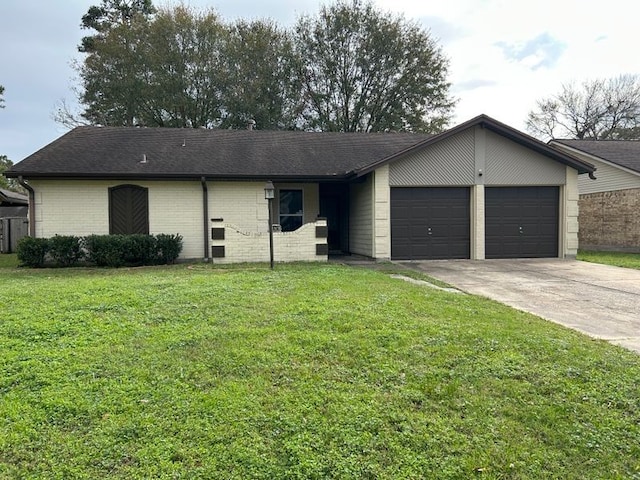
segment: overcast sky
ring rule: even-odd
[[[640,56],[637,52],[637,2],[630,0],[597,1],[593,0],[455,0],[439,1],[417,0],[373,0],[381,9],[403,14],[408,19],[416,20],[438,40],[450,62],[450,77],[453,95],[459,99],[452,126],[482,113],[524,131],[527,113],[535,107],[536,100],[558,92],[564,83],[640,73]],[[66,132],[65,128],[55,123],[50,116],[61,99],[73,104],[75,100],[73,88],[77,84],[71,62],[82,59],[76,48],[84,33],[79,27],[81,17],[91,5],[98,5],[100,0],[0,0],[0,84],[5,87],[5,109],[0,110],[0,151],[16,163]],[[182,2],[197,7],[213,7],[227,20],[238,18],[272,18],[282,25],[291,25],[300,14],[315,14],[322,2],[315,0],[192,0]],[[165,0],[154,0],[156,6],[167,5]]]

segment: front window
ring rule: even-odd
[[[294,231],[303,225],[303,194],[302,190],[279,190],[279,222],[283,231]]]

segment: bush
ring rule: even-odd
[[[179,256],[183,247],[182,236],[179,234],[172,235],[166,234],[158,234],[156,237],[157,259],[158,263],[165,264],[173,263]]]
[[[84,241],[87,252],[87,257],[89,261],[99,266],[108,267],[119,267],[125,265],[125,244],[124,235],[91,235],[84,238]]]
[[[41,267],[44,263],[45,257],[47,253],[49,241],[44,238],[24,237],[18,242],[17,249],[17,256],[22,266],[35,267]]]
[[[86,247],[88,260],[99,266],[118,267],[126,265],[133,266],[173,263],[177,258],[182,250],[182,236],[178,235],[160,234],[156,236],[150,235],[134,234],[136,235],[93,235],[86,237],[84,242]]]
[[[64,267],[71,266],[81,259],[84,255],[82,248],[82,241],[80,237],[72,236],[61,236],[57,235],[48,239],[48,253],[49,255],[56,265]]]

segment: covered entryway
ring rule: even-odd
[[[391,259],[470,259],[470,191],[468,187],[393,187],[391,191]]]
[[[486,187],[485,192],[485,254],[487,259],[508,258],[541,258],[558,256],[559,209],[559,186],[535,186],[533,187]]]

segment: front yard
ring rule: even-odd
[[[219,269],[204,265],[179,266],[113,270],[88,269],[2,270],[0,276],[0,478],[300,478],[503,478],[524,479],[640,478],[640,356],[488,300],[411,285],[380,272],[334,265],[251,266]]]

